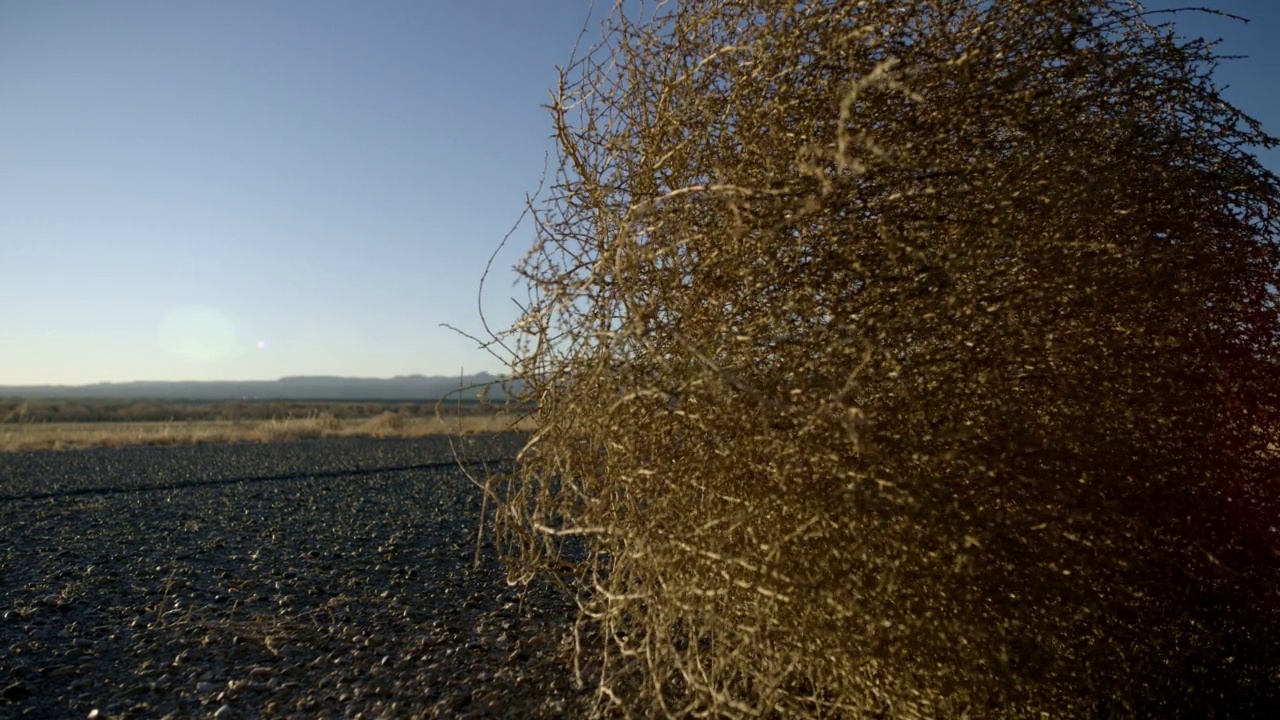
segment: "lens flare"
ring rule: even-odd
[[[225,314],[211,307],[193,305],[178,308],[166,314],[161,321],[158,331],[160,345],[167,354],[180,359],[198,362],[213,362],[229,357],[234,349],[236,330],[234,322]]]

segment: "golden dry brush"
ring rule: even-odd
[[[1279,181],[1250,152],[1276,142],[1217,93],[1213,45],[1183,38],[1136,3],[1105,0],[791,2],[692,0],[613,10],[597,43],[567,66],[551,107],[560,168],[536,215],[536,244],[520,267],[533,300],[508,336],[539,421],[517,472],[495,484],[494,527],[514,580],[569,561],[599,675],[601,712],[642,716],[805,717],[1242,717],[1277,702],[1278,566],[1277,501],[1280,365],[1277,318]]]

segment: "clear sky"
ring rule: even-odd
[[[550,127],[543,105],[587,15],[588,0],[385,1],[273,0],[250,2],[0,0],[0,385],[179,379],[262,379],[308,374],[371,376],[497,371],[502,367],[438,323],[447,322],[479,333],[475,290],[486,259],[516,219],[542,174]],[[1184,33],[1224,38],[1223,52],[1251,56],[1225,65],[1220,74],[1231,100],[1280,134],[1280,0],[1202,1],[1255,19],[1248,26],[1191,14],[1177,16]],[[485,298],[486,314],[500,327],[515,319],[512,267],[532,239],[527,226],[500,257]],[[1280,169],[1280,154],[1264,158],[1272,169]]]

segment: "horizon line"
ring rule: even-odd
[[[453,375],[429,375],[420,373],[386,376],[364,376],[323,374],[287,375],[269,379],[205,379],[151,380],[139,379],[123,381],[94,381],[78,383],[61,383],[55,382],[10,384],[0,382],[0,388],[73,388],[114,385],[159,384],[214,384],[237,383],[276,383],[289,380],[326,380],[377,381],[384,382],[414,378],[451,380],[460,377]],[[460,376],[464,378],[483,376],[501,379],[515,379],[509,374],[482,370]]]

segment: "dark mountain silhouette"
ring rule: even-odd
[[[386,379],[321,376],[286,377],[271,381],[143,381],[120,383],[103,383],[75,386],[59,385],[37,386],[0,386],[0,397],[21,398],[104,398],[127,399],[204,400],[270,399],[289,400],[433,400],[456,397],[460,383],[460,377],[426,376],[414,374]],[[520,382],[482,372],[462,378],[463,399],[474,399],[480,390],[476,385],[491,383],[490,401],[500,402],[506,399],[508,391],[519,392]]]

